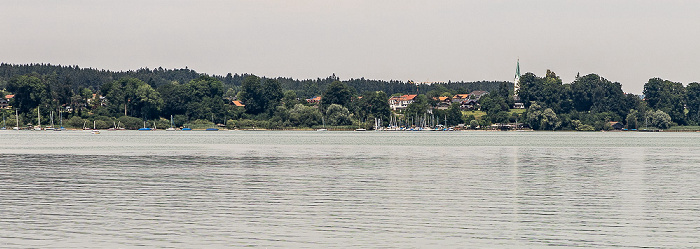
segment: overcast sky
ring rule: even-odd
[[[361,77],[386,80],[443,81],[513,80],[516,62],[519,57],[522,72],[532,72],[542,77],[547,69],[554,71],[568,84],[578,74],[596,73],[612,81],[620,82],[626,92],[640,93],[648,78],[659,77],[686,84],[700,79],[700,0],[587,0],[583,1],[547,0],[420,1],[402,0],[275,0],[183,1],[171,0],[153,1],[139,0],[135,1],[57,0],[52,1],[4,0],[0,2],[0,61],[7,63],[47,63],[115,70],[137,69],[142,67],[189,68],[207,74],[252,73],[260,76],[304,78],[326,77],[334,73],[342,79]]]

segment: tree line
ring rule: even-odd
[[[224,124],[231,127],[283,128],[288,127],[312,127],[326,124],[344,127],[368,127],[376,117],[388,122],[391,112],[388,107],[388,97],[394,94],[446,91],[461,92],[472,90],[491,90],[501,82],[451,82],[440,84],[413,84],[409,82],[360,79],[341,80],[334,75],[324,78],[301,80],[286,78],[263,78],[248,74],[228,74],[224,76],[202,74],[189,69],[144,69],[122,72],[46,64],[32,64],[24,65],[0,64],[0,87],[2,95],[15,94],[10,103],[19,112],[22,124],[38,124],[37,112],[46,121],[53,113],[56,120],[62,118],[67,126],[77,128],[92,122],[97,128],[106,128],[118,125],[132,129],[148,126],[170,127],[170,116],[176,126],[186,126]],[[304,99],[323,95],[323,100],[318,108]],[[11,110],[4,110],[3,115],[9,122],[15,117]],[[246,105],[242,108],[232,105],[231,100],[238,100]]]
[[[565,83],[553,72],[548,70],[543,77],[528,72],[520,78],[517,93],[512,82],[454,82],[431,84],[413,84],[409,82],[360,79],[341,80],[334,75],[324,78],[301,80],[286,78],[268,78],[247,74],[228,74],[224,76],[201,74],[189,69],[143,69],[121,72],[44,64],[17,65],[0,64],[0,88],[3,94],[15,94],[10,104],[18,110],[23,124],[37,123],[37,111],[46,121],[53,111],[55,117],[59,115],[73,127],[85,125],[90,120],[99,128],[108,128],[119,122],[128,128],[145,126],[169,127],[171,115],[176,126],[210,126],[216,124],[242,128],[256,127],[261,128],[315,127],[323,125],[351,128],[372,126],[375,118],[383,120],[383,126],[394,120],[404,125],[419,125],[426,120],[438,120],[445,125],[465,124],[470,127],[483,128],[496,123],[522,123],[536,130],[599,130],[610,129],[610,121],[620,122],[630,129],[654,127],[664,129],[677,125],[700,125],[700,83],[691,83],[685,86],[681,83],[653,77],[644,86],[644,98],[623,92],[620,83],[610,81],[596,74],[577,76],[573,82]],[[448,97],[469,92],[482,89],[491,93],[480,98],[476,108],[486,114],[476,118],[473,112],[464,112],[457,102],[445,109],[438,109],[439,97]],[[404,94],[418,94],[413,103],[403,110],[392,112],[388,105],[389,97]],[[305,100],[314,96],[323,96],[318,106]],[[522,112],[511,110],[516,102],[523,103],[526,109]],[[10,123],[14,117],[12,110],[4,110],[3,114]],[[236,107],[231,100],[243,102],[246,107]]]
[[[572,83],[566,84],[553,72],[548,70],[543,78],[531,73],[526,73],[520,78],[517,96],[528,110],[520,115],[514,115],[508,111],[508,105],[514,100],[503,86],[495,93],[481,100],[481,109],[487,112],[486,120],[495,123],[513,122],[517,119],[537,130],[602,130],[611,129],[610,122],[620,122],[630,129],[656,128],[667,129],[676,125],[700,125],[700,83],[689,83],[686,88],[680,83],[658,78],[649,79],[644,86],[643,95],[626,94],[622,90],[620,83],[610,81],[596,74],[578,75]]]

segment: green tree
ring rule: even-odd
[[[295,90],[288,90],[283,93],[283,97],[281,101],[285,108],[289,109],[293,108],[296,104],[302,104],[302,102],[298,97]]]
[[[649,110],[645,115],[645,118],[650,122],[652,126],[661,129],[666,129],[670,128],[673,124],[672,119],[669,115],[661,110],[653,111]]]
[[[535,102],[542,106],[551,108],[556,112],[569,112],[571,108],[571,103],[568,97],[569,87],[562,84],[561,80],[554,72],[547,70],[546,76],[543,78],[538,77],[532,73],[527,73],[521,76],[519,83],[520,88],[518,94],[522,102],[525,103],[525,107],[529,108],[530,103]]]
[[[219,121],[223,123],[225,121],[223,116],[226,112],[225,103],[223,98],[224,88],[222,82],[215,78],[207,76],[203,76],[190,81],[185,86],[187,96],[186,101],[187,110],[186,111],[186,115],[191,119],[201,119]]]
[[[446,125],[449,126],[455,126],[464,122],[463,115],[461,111],[460,104],[458,103],[454,103],[448,108],[446,116],[447,121]]]
[[[688,114],[687,112],[688,119],[696,124],[700,124],[700,84],[698,83],[694,82],[689,84],[686,88],[686,94],[685,98],[687,107]]]
[[[352,91],[346,84],[339,81],[334,81],[328,86],[326,91],[322,96],[321,102],[321,106],[325,109],[332,104],[337,104],[345,107],[349,107],[352,99]]]
[[[310,127],[320,124],[322,120],[321,119],[321,113],[316,107],[306,106],[302,104],[296,104],[289,112],[289,122],[291,126]]]
[[[349,110],[347,108],[337,104],[331,104],[326,110],[326,115],[327,119],[326,120],[327,124],[335,126],[346,125],[351,125],[352,123]]]
[[[243,81],[241,90],[238,97],[245,105],[246,112],[252,114],[257,114],[261,113],[265,111],[265,99],[263,95],[261,83],[259,77],[252,75],[246,77]]]
[[[571,98],[574,108],[580,112],[614,112],[623,117],[629,109],[624,109],[625,95],[621,88],[621,84],[616,82],[614,83],[607,80],[595,74],[590,74],[582,77],[578,77],[570,86],[571,92]]]
[[[479,102],[481,111],[485,111],[488,115],[492,116],[500,112],[505,111],[509,111],[509,106],[505,98],[497,95],[487,94],[480,98]]]
[[[163,101],[161,98],[159,93],[153,89],[149,84],[143,84],[138,86],[135,93],[135,97],[134,102],[135,108],[139,109],[140,114],[147,117],[155,118],[159,117],[159,113],[163,105]]]
[[[626,121],[627,129],[638,129],[638,115],[639,115],[637,110],[631,109],[626,117]]]
[[[277,105],[279,105],[280,101],[283,97],[282,89],[280,84],[277,80],[271,79],[265,79],[262,85],[262,96],[264,100],[264,107],[265,111],[272,113]]]
[[[660,79],[661,78],[652,78],[644,85],[644,92],[647,104],[651,108],[657,110],[661,110],[669,115],[673,122],[680,124],[686,124],[685,113],[685,102],[686,98],[685,93],[685,89],[682,84]]]
[[[7,90],[14,93],[15,95],[10,104],[16,108],[22,113],[26,113],[39,106],[43,101],[50,100],[49,88],[43,80],[36,75],[29,75],[25,76],[14,77],[7,83]]]
[[[528,109],[527,114],[527,121],[529,125],[532,129],[539,130],[553,130],[557,128],[561,125],[561,122],[554,111],[550,108],[545,109],[537,103],[533,101]]]
[[[385,92],[380,91],[375,92],[365,92],[362,97],[362,98],[358,100],[357,109],[357,113],[360,118],[365,120],[370,119],[377,118],[381,119],[388,124],[389,118],[391,114],[391,110],[388,101],[388,97]]]
[[[123,78],[116,81],[106,83],[101,86],[100,91],[107,100],[107,107],[110,112],[116,115],[120,113],[124,113],[127,115],[142,117],[141,110],[140,101],[137,100],[136,91],[140,86],[147,84],[137,78]]]

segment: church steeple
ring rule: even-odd
[[[519,81],[521,76],[519,63],[519,59],[518,58],[516,66],[516,70],[514,80],[514,96],[517,96],[519,88]]]
[[[517,60],[515,76],[514,81],[515,83],[519,83],[518,82],[521,76],[519,64],[519,59]]]

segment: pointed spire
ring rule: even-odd
[[[514,77],[516,84],[518,80],[521,76],[519,63],[519,59],[517,61],[516,68],[515,79]]]

